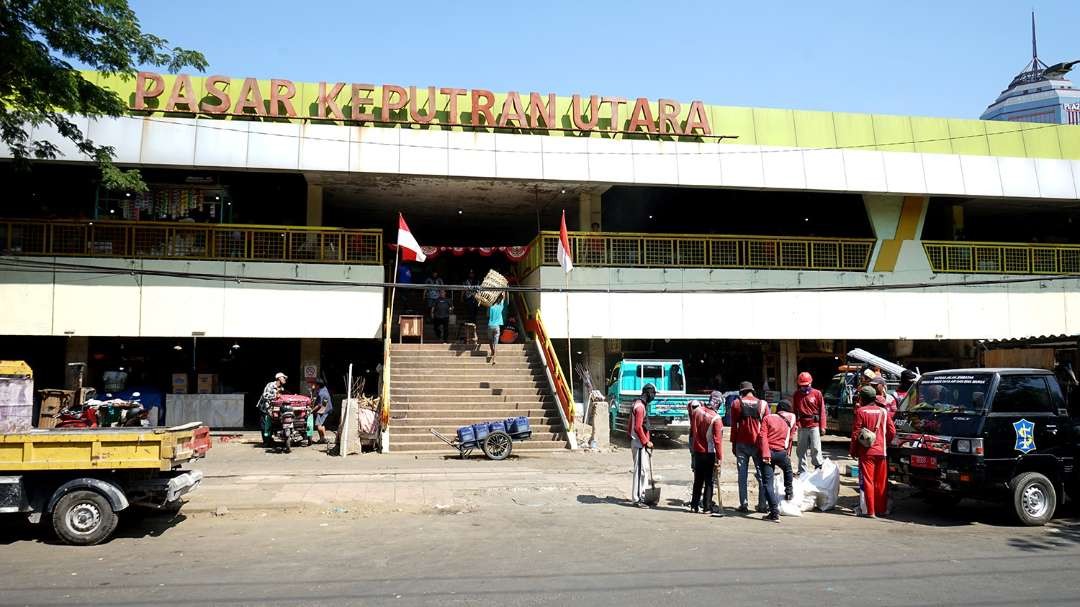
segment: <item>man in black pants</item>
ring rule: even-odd
[[[718,414],[711,408],[703,406],[692,407],[696,403],[690,403],[693,410],[691,418],[691,446],[694,476],[694,480],[690,508],[691,512],[702,512],[709,514],[713,512],[713,484],[714,467],[717,460],[716,445],[721,439],[714,440],[714,422]]]

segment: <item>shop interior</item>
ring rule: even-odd
[[[960,198],[931,197],[922,236],[925,240],[951,240],[993,242],[1019,242],[1061,244],[1080,244],[1080,205],[1075,202],[1026,200],[1019,201]]]

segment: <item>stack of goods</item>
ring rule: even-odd
[[[514,417],[506,419],[479,423],[461,427],[457,431],[457,438],[459,443],[466,446],[475,445],[481,445],[490,434],[497,432],[502,432],[508,434],[515,439],[523,439],[531,437],[531,428],[527,417]]]
[[[494,304],[497,298],[504,293],[506,288],[509,284],[507,279],[499,273],[494,270],[490,270],[482,281],[476,296],[476,300],[481,304],[489,307]]]

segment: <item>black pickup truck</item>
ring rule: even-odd
[[[1009,502],[1021,524],[1041,525],[1049,521],[1066,495],[1077,496],[1079,475],[1073,464],[1080,447],[1080,434],[1076,420],[1071,420],[1059,384],[1051,371],[1031,369],[1003,368],[947,370],[924,374],[900,404],[896,417],[897,434],[888,452],[891,478],[921,490],[925,498],[942,505],[954,504],[965,497]]]

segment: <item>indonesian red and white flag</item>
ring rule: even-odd
[[[418,242],[412,234],[401,213],[399,213],[399,229],[398,233],[397,244],[402,254],[402,259],[407,261],[425,262],[426,256]]]
[[[563,210],[561,219],[560,232],[560,236],[557,254],[558,260],[565,273],[570,273],[573,269],[573,262],[572,257],[566,224],[565,210]]]

